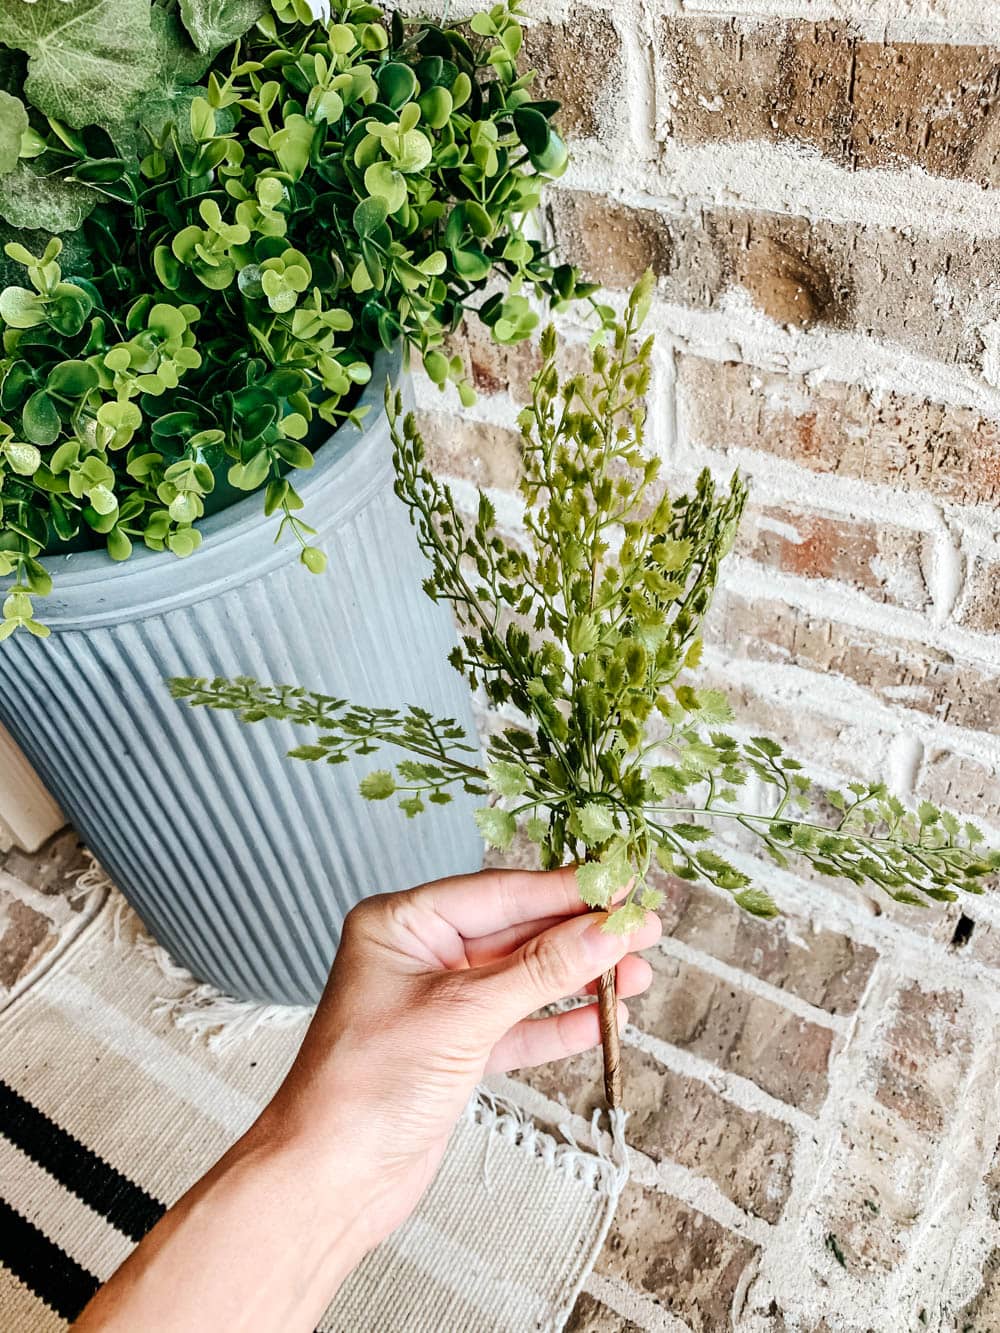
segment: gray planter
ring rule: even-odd
[[[40,611],[53,634],[44,642],[17,633],[0,646],[0,715],[58,801],[158,940],[197,976],[236,996],[292,1003],[315,1001],[325,980],[346,911],[362,896],[480,867],[482,848],[470,813],[475,800],[462,796],[409,822],[394,802],[368,803],[356,794],[359,776],[386,761],[371,757],[335,767],[287,760],[285,750],[310,738],[287,723],[244,726],[226,713],[191,709],[172,700],[162,681],[171,675],[253,675],[266,682],[290,683],[384,707],[416,703],[473,727],[466,685],[445,660],[456,639],[448,610],[431,602],[420,589],[425,566],[404,508],[392,492],[391,448],[382,403],[386,373],[398,373],[398,363],[381,358],[363,399],[370,406],[363,431],[345,425],[317,452],[315,467],[297,478],[307,518],[330,559],[327,574],[313,577],[298,563],[296,542],[273,543],[276,521],[263,517],[261,497],[255,494],[204,521],[202,547],[185,561],[142,549],[121,566],[95,551],[48,559],[56,587]]]

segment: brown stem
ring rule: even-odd
[[[609,1109],[621,1107],[623,1100],[620,1035],[618,1024],[616,982],[616,968],[611,968],[598,978],[598,1005],[604,1064],[604,1084],[606,1101]]]
[[[598,977],[597,990],[599,1021],[603,1053],[605,1098],[609,1109],[621,1108],[623,1101],[623,1084],[621,1066],[621,1050],[617,1011],[616,968],[612,968]],[[588,849],[584,861],[591,862],[599,860],[599,854],[593,849]]]

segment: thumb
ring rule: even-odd
[[[631,936],[606,932],[603,927],[608,918],[608,913],[587,913],[564,921],[533,937],[506,958],[480,970],[480,984],[486,993],[490,1010],[495,1015],[502,1032],[540,1008],[576,992],[620,961],[629,951]]]

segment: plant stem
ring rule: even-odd
[[[623,1090],[621,1064],[621,1048],[617,1006],[616,966],[600,975],[597,981],[597,999],[604,1068],[604,1086],[606,1103],[609,1109],[621,1108],[623,1101]],[[599,853],[589,848],[584,859],[591,862],[599,859]]]
[[[599,977],[597,985],[598,1006],[604,1065],[604,1085],[606,1101],[609,1109],[620,1108],[623,1102],[620,1035],[618,1025],[616,979],[616,970],[614,966]]]

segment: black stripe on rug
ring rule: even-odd
[[[0,1079],[0,1132],[75,1195],[125,1235],[138,1242],[164,1214],[166,1206],[104,1160]]]
[[[40,1230],[24,1218],[0,1198],[0,1261],[43,1302],[56,1313],[68,1321],[74,1321],[101,1285],[98,1278],[80,1265],[55,1244]]]

